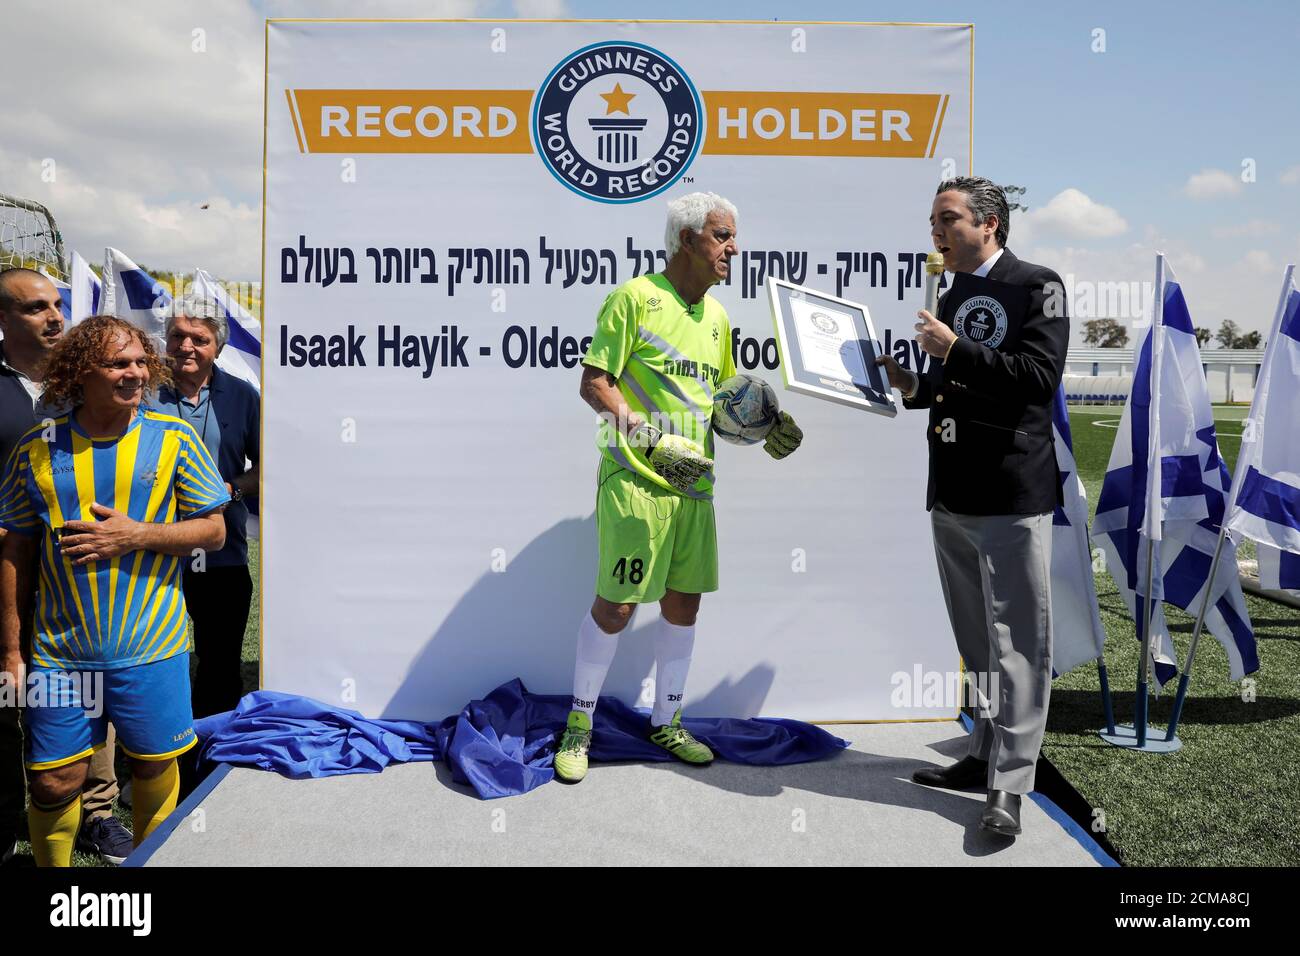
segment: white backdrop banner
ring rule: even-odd
[[[911,369],[923,363],[911,330],[921,299],[930,202],[938,179],[970,169],[972,40],[968,26],[752,23],[270,21],[268,41],[264,323],[263,686],[354,707],[371,716],[439,718],[516,675],[534,692],[570,693],[577,626],[595,594],[595,416],[578,396],[581,358],[603,299],[616,284],[662,267],[666,200],[696,190],[717,191],[737,204],[739,248],[730,281],[712,290],[730,314],[736,365],[782,387],[764,281],[770,274],[868,304],[882,346]],[[788,716],[810,720],[900,720],[954,716],[957,659],[941,596],[927,517],[925,415],[917,411],[891,420],[783,391],[780,398],[807,434],[800,452],[777,463],[756,447],[719,446],[715,474],[722,589],[702,600],[687,714]],[[654,661],[648,630],[658,608],[642,607],[625,633],[605,692],[648,704]]]

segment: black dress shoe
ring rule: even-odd
[[[928,786],[952,789],[964,789],[976,786],[987,786],[988,772],[988,762],[967,755],[951,766],[944,768],[924,768],[914,771],[912,778],[915,782]]]
[[[1020,813],[1021,795],[995,789],[989,791],[985,808],[981,815],[980,824],[983,829],[1002,835],[1012,836],[1021,834]]]

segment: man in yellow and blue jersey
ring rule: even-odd
[[[37,423],[66,410],[47,408],[41,401],[45,364],[64,331],[63,300],[54,283],[38,272],[23,268],[0,269],[0,330],[4,337],[0,345],[0,472],[21,438]],[[109,723],[105,747],[92,756],[82,794],[82,821],[76,847],[111,864],[121,864],[132,850],[133,836],[112,811],[119,792],[114,763],[116,747],[113,726]],[[19,705],[16,700],[12,707],[0,703],[0,865],[12,852],[7,848],[16,847],[15,837],[26,806],[27,790]],[[7,533],[0,527],[0,544]]]
[[[168,371],[145,333],[120,319],[102,316],[85,320],[65,335],[51,354],[44,377],[46,405],[73,409],[32,429],[19,441],[0,478],[0,527],[7,532],[0,558],[0,679],[25,693],[26,758],[31,798],[28,817],[33,852],[39,865],[69,865],[80,816],[80,796],[90,755],[103,746],[110,719],[132,764],[136,845],[174,808],[179,784],[175,757],[196,744],[189,702],[187,617],[182,591],[182,560],[198,560],[224,543],[223,507],[230,498],[209,454],[190,424],[143,407],[146,390],[168,380]],[[29,665],[24,663],[19,642],[23,619],[30,614],[33,622]],[[35,563],[36,587],[29,580]]]
[[[595,601],[579,627],[572,707],[553,764],[558,780],[577,783],[586,775],[596,701],[615,654],[618,634],[626,627],[637,604],[658,601],[661,610],[655,636],[656,694],[649,739],[688,764],[710,763],[713,754],[680,724],[701,594],[718,588],[717,544],[713,507],[712,396],[719,383],[735,374],[727,312],[706,291],[729,276],[730,261],[736,254],[736,208],[713,193],[694,193],[669,202],[665,239],[668,262],[662,273],[638,277],[616,288],[604,302],[585,361],[580,395],[602,418],[598,439],[602,451],[597,484],[598,572]],[[798,447],[803,434],[785,413],[764,446],[778,460]]]

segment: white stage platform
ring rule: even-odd
[[[291,780],[265,771],[237,768],[224,773],[211,792],[199,791],[131,857],[127,866],[340,865],[813,865],[1097,866],[1115,864],[1051,802],[1036,794],[1022,804],[1023,836],[1013,839],[989,835],[977,826],[984,794],[934,790],[911,783],[909,774],[920,765],[949,763],[965,751],[966,734],[959,722],[903,724],[836,725],[828,729],[851,742],[851,748],[828,760],[787,767],[751,767],[719,762],[700,770],[674,762],[593,764],[587,779],[574,787],[552,782],[524,796],[485,801],[450,781],[450,771],[440,763],[399,764],[380,774],[347,775],[316,780]]]

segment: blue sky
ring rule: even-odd
[[[1300,160],[1295,53],[1300,47],[1300,8],[1292,4],[935,2],[851,3],[818,0],[630,3],[577,0],[220,0],[216,2],[145,0],[109,5],[89,0],[62,0],[56,60],[45,43],[12,44],[7,50],[7,92],[0,104],[0,190],[48,202],[70,243],[95,258],[106,243],[120,246],[142,262],[181,269],[200,264],[227,278],[252,279],[259,273],[263,16],[427,16],[732,19],[833,20],[975,23],[975,163],[978,174],[1028,187],[1029,214],[1013,214],[1011,247],[1084,283],[1150,281],[1156,248],[1167,252],[1187,292],[1196,323],[1216,327],[1226,317],[1247,328],[1267,328],[1284,264],[1300,258]],[[41,0],[6,0],[6,25],[37,36],[48,28],[50,4]],[[207,31],[207,55],[197,58],[189,47],[196,25]],[[43,181],[42,162],[57,160],[58,180]],[[1255,162],[1256,182],[1241,182],[1242,162]],[[1093,52],[1094,29],[1105,30],[1105,52]]]

